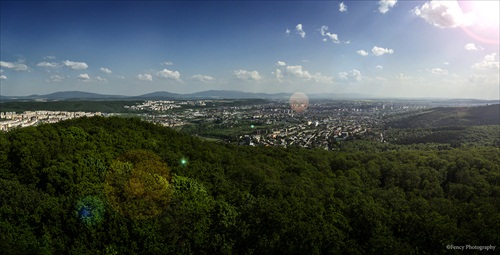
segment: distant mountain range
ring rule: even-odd
[[[36,94],[27,96],[4,96],[0,95],[0,102],[15,101],[48,101],[81,100],[171,100],[194,99],[282,99],[288,99],[293,93],[261,93],[245,92],[233,90],[208,90],[206,91],[184,94],[173,93],[165,91],[161,91],[135,96],[113,95],[102,94],[79,91],[64,91],[41,95]],[[317,94],[306,94],[311,99],[385,99],[368,94],[346,93],[319,93]],[[443,103],[443,100],[460,104],[480,104],[491,103],[498,104],[498,100],[461,99],[449,99],[427,98],[421,98],[420,100]],[[405,100],[413,100],[411,99],[402,99]]]
[[[161,91],[135,96],[109,95],[86,92],[78,91],[65,91],[42,95],[16,96],[0,96],[0,101],[37,101],[46,100],[50,101],[59,100],[117,100],[121,99],[126,100],[141,100],[146,99],[150,100],[173,99],[288,99],[293,93],[273,93],[275,94],[245,92],[233,90],[209,90],[207,91],[198,92],[187,94],[178,94],[165,91]],[[366,98],[370,98],[370,96],[359,94],[342,94],[327,93],[323,94],[308,94],[309,98],[314,99],[343,99]]]

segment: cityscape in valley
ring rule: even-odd
[[[213,1],[50,1],[0,0],[0,254],[101,254],[105,255],[254,254],[415,254],[498,253],[500,242],[500,10],[499,0]]]
[[[309,101],[308,97],[300,109],[295,106],[292,95],[289,100],[281,99],[210,99],[125,101],[121,102],[122,108],[116,112],[85,112],[81,111],[69,112],[62,109],[55,111],[43,110],[43,102],[36,111],[0,112],[0,130],[7,131],[17,128],[56,122],[79,117],[106,116],[136,116],[146,121],[173,128],[209,140],[241,145],[258,146],[320,148],[327,150],[339,149],[340,143],[357,139],[383,142],[387,142],[384,136],[387,130],[387,122],[399,117],[423,113],[427,110],[438,107],[455,106],[478,106],[497,103],[496,101],[472,100],[442,100],[420,99],[409,100],[397,99],[379,99],[339,100],[317,99]],[[91,100],[85,104],[92,104]]]

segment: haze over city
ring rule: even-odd
[[[189,93],[206,90],[236,90],[250,92],[359,93],[382,97],[428,97],[499,99],[499,1],[410,1],[382,0],[378,1],[281,1],[173,2],[165,1],[121,2],[95,1],[45,2],[1,1],[0,6],[0,94],[6,96],[20,96],[77,90],[104,94],[137,95],[158,91]]]

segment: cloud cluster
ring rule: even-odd
[[[325,25],[320,28],[320,32],[323,37],[327,37],[322,39],[324,40],[322,41],[327,41],[327,38],[331,39],[333,43],[338,43],[342,42],[338,39],[338,36],[339,35],[328,32],[328,26],[325,26]]]
[[[206,75],[196,74],[198,75],[194,75],[191,77],[194,81],[195,80],[202,82],[210,82],[215,80],[216,79],[210,76]]]
[[[440,68],[434,68],[430,69],[430,72],[435,75],[439,75],[448,74],[448,71]]]
[[[372,49],[372,53],[376,56],[380,56],[386,54],[392,54],[394,53],[393,49],[389,49],[376,46],[375,45]]]
[[[304,30],[303,29],[303,25],[301,24],[297,24],[296,26],[296,30],[299,35],[303,38],[305,38],[306,34]]]
[[[358,50],[357,53],[362,56],[368,56],[369,54],[369,53],[363,50]]]
[[[290,74],[298,78],[307,79],[311,79],[312,77],[308,71],[302,69],[303,67],[299,65],[295,65],[297,66],[286,66],[285,70],[287,74]]]
[[[258,81],[262,79],[260,75],[257,71],[250,71],[239,69],[241,70],[237,70],[233,71],[233,75],[237,78],[243,80],[249,80]]]
[[[392,8],[396,5],[397,1],[398,0],[380,0],[378,3],[379,7],[378,9],[380,13],[384,14],[386,13]]]
[[[41,62],[36,65],[39,67],[43,67],[52,68],[59,67],[59,64],[55,62]]]
[[[90,81],[90,76],[88,74],[84,73],[85,74],[81,74],[78,76],[78,80],[84,81],[85,82]]]
[[[99,76],[98,76],[94,79],[99,82],[106,83],[108,82],[106,78],[103,78]]]
[[[361,71],[354,69],[348,72],[342,72],[338,73],[338,77],[340,80],[347,81],[356,81],[354,82],[361,81],[362,79]]]
[[[0,80],[5,80],[8,78],[4,75],[0,75]]]
[[[347,10],[347,6],[343,3],[345,2],[341,2],[339,5],[339,11],[342,12],[346,12]]]
[[[137,75],[137,77],[139,80],[146,81],[153,81],[152,75],[148,73],[144,73],[146,74],[141,74]]]
[[[324,76],[320,73],[311,74],[309,71],[303,69],[303,66],[299,65],[287,65],[283,61],[278,61],[278,66],[282,69],[276,69],[273,73],[276,79],[281,82],[285,79],[288,81],[293,81],[294,79],[298,79],[302,81],[312,81],[320,83],[329,83],[333,82],[333,77]]]
[[[16,62],[18,63],[8,62],[0,61],[0,67],[3,67],[17,71],[27,71],[29,70],[28,66],[22,63]]]
[[[102,67],[101,66],[100,71],[107,74],[111,74],[113,72],[109,69],[104,67]]]
[[[55,75],[51,75],[49,80],[46,81],[48,82],[59,82],[65,79],[65,77],[60,75],[56,75],[58,74]]]
[[[429,23],[437,27],[444,28],[452,28],[462,26],[469,26],[473,24],[474,18],[473,13],[463,13],[463,12],[457,1],[437,1],[433,0],[423,4],[423,5],[419,7],[415,7],[412,12],[416,16],[420,17]]]
[[[170,79],[178,81],[180,80],[180,73],[177,71],[173,71],[166,69],[164,69],[160,71],[155,74],[160,78],[166,79]]]
[[[500,67],[500,63],[499,61],[495,61],[496,55],[496,53],[492,53],[492,54],[487,55],[482,59],[484,60],[471,66],[472,69],[479,70],[484,70],[499,69]]]
[[[66,60],[67,61],[63,61],[63,65],[71,69],[76,70],[84,70],[88,68],[88,65],[84,62],[77,62]]]
[[[463,47],[467,50],[470,51],[475,51],[479,50],[475,45],[474,43],[468,43]]]

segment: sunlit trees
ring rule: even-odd
[[[173,190],[171,183],[170,171],[166,164],[162,162],[158,156],[151,152],[142,150],[134,150],[124,154],[113,161],[106,175],[105,192],[109,202],[116,211],[133,219],[143,219],[157,215],[163,211],[172,198]]]

